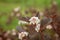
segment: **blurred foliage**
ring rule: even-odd
[[[42,9],[41,10],[46,7],[48,7],[46,8],[50,7],[51,3],[52,0],[0,0],[0,11],[3,12],[11,12],[12,9],[18,6],[22,7],[23,8],[31,7],[32,6],[38,8]],[[60,4],[60,0],[56,0],[57,3],[60,9],[60,5],[58,4]]]
[[[40,8],[42,10],[45,6],[49,7],[49,5],[51,2],[51,0],[0,0],[0,12],[6,12],[7,13],[12,11],[12,9],[18,6],[20,6],[22,9],[23,10],[27,8],[27,7],[31,7],[32,6],[38,8]]]

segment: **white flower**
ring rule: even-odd
[[[28,36],[28,32],[24,32],[25,35]]]
[[[28,32],[22,32],[17,35],[19,35],[19,39],[23,40],[22,39],[23,37],[28,36]]]
[[[51,25],[47,25],[46,28],[47,29],[52,29],[52,26]]]
[[[13,9],[15,10],[13,11],[18,12],[20,9],[20,7],[18,7]]]
[[[35,29],[38,33],[40,29],[40,24],[37,24],[35,28]]]
[[[21,39],[26,35],[23,33],[19,33],[19,39],[23,40]]]
[[[35,24],[36,23],[37,24],[41,21],[37,18],[39,17],[31,17],[30,21],[29,19],[30,23],[31,24]]]
[[[18,23],[19,25],[22,24],[28,24],[28,22],[20,20]]]

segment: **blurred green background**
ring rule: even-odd
[[[41,10],[42,10],[46,7],[50,7],[52,0],[0,0],[0,28],[2,26],[4,29],[5,30],[11,29],[16,27],[18,24],[18,20],[15,16],[13,19],[13,20],[10,25],[6,25],[6,22],[9,16],[9,15],[14,8],[20,6],[22,10],[23,13],[23,10],[27,8],[32,6],[40,9]],[[60,7],[60,0],[54,0],[57,2],[59,9]]]

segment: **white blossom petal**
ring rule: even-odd
[[[23,37],[28,36],[28,32],[23,32],[19,33],[19,39],[23,40],[22,39]]]
[[[36,25],[35,29],[38,33],[40,29],[40,24],[37,24],[37,27]]]
[[[46,28],[47,29],[52,29],[52,26],[51,25],[47,25]]]
[[[28,24],[28,22],[20,20],[18,23],[19,25],[22,24]]]

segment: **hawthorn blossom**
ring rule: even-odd
[[[37,24],[41,21],[37,18],[39,17],[31,17],[30,21],[29,19],[30,23],[31,24]]]
[[[28,32],[22,32],[18,34],[18,38],[22,40],[23,37],[28,36]]]
[[[38,33],[40,29],[40,24],[37,24],[35,28],[35,29]]]
[[[18,7],[13,9],[15,10],[13,11],[18,12],[20,9],[20,7]]]
[[[52,29],[52,25],[48,25],[47,24],[46,29]]]
[[[18,22],[19,26],[21,24],[28,24],[28,22],[20,20]]]

